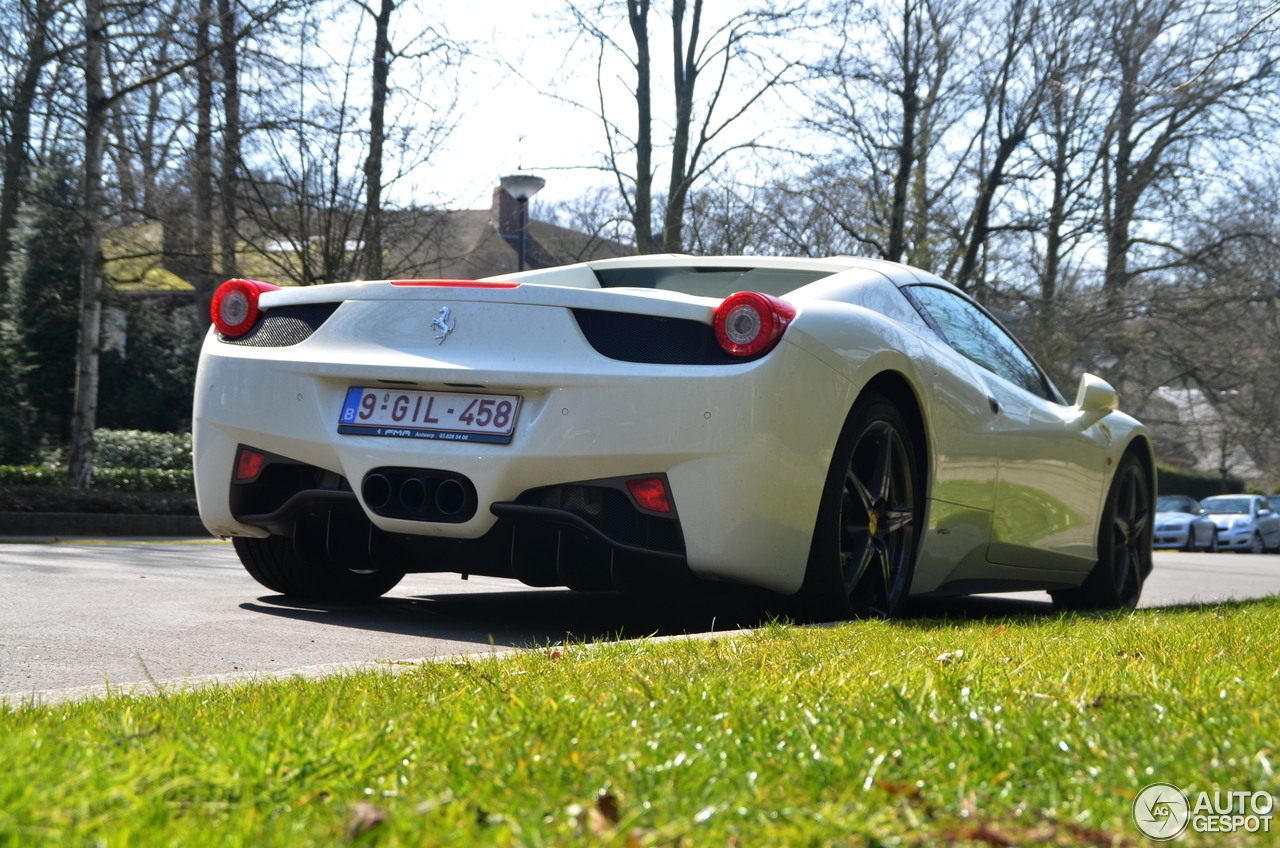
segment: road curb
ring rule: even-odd
[[[565,646],[563,642],[532,648],[493,645],[487,650],[395,660],[386,659],[318,664],[268,671],[241,671],[164,680],[135,681],[124,683],[105,682],[97,685],[4,693],[0,693],[0,705],[13,709],[49,707],[60,704],[116,697],[136,698],[175,695],[217,686],[245,686],[302,679],[316,681],[335,676],[380,671],[394,676],[420,669],[423,665],[509,659],[525,654],[557,651],[588,652],[596,647],[619,644],[611,639]],[[728,630],[641,637],[623,641],[645,644],[661,644],[688,641],[713,641],[724,638],[738,638],[758,632],[758,627]]]
[[[0,536],[48,536],[55,537],[78,536],[138,536],[153,537],[176,536],[188,537],[209,535],[199,516],[128,514],[7,512],[0,514]]]

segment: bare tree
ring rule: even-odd
[[[962,259],[952,281],[963,290],[978,288],[979,299],[983,299],[977,275],[980,252],[986,249],[991,234],[993,209],[999,191],[1008,179],[1015,156],[1026,143],[1049,88],[1051,67],[1038,66],[1033,55],[1033,40],[1041,25],[1041,8],[1037,0],[1010,0],[990,6],[985,13],[982,32],[989,36],[989,43],[1000,43],[1000,49],[978,73],[978,85],[982,107],[982,121],[978,131],[979,162],[975,198],[959,244]]]
[[[40,91],[40,82],[47,66],[66,50],[57,43],[62,33],[57,19],[64,16],[68,0],[23,0],[12,10],[16,19],[9,21],[13,34],[22,34],[14,46],[7,51],[10,66],[15,70],[12,86],[0,93],[0,117],[5,130],[3,146],[3,171],[0,188],[0,297],[8,290],[8,267],[12,252],[12,236],[27,174],[31,136],[31,121]]]
[[[223,125],[219,192],[222,212],[222,226],[219,232],[219,240],[222,276],[229,278],[236,277],[236,232],[238,213],[238,173],[241,161],[240,139],[241,135],[239,87],[239,35],[237,31],[235,7],[232,0],[218,0],[218,9],[220,44],[218,49],[223,95]]]
[[[84,0],[84,92],[85,96],[84,191],[84,228],[81,251],[81,291],[79,353],[77,364],[68,486],[88,489],[92,470],[98,390],[101,318],[102,264],[101,240],[102,190],[102,164],[105,127],[109,105],[103,86],[103,46],[106,36],[106,24],[103,18],[101,0]]]
[[[893,261],[909,261],[926,268],[933,266],[931,239],[938,226],[934,211],[958,178],[964,150],[957,157],[943,148],[953,127],[966,115],[971,104],[965,40],[974,11],[968,0],[889,0],[867,4],[842,3],[832,24],[839,36],[838,44],[810,71],[813,111],[805,125],[838,140],[842,146],[831,167],[846,172],[843,178],[819,189],[817,197],[861,248]],[[942,165],[940,176],[930,174],[930,158]]]
[[[737,13],[717,24],[706,21],[704,0],[674,0],[668,11],[655,9],[648,0],[627,0],[625,7],[625,36],[619,31],[623,8],[615,2],[600,2],[592,6],[569,4],[572,21],[594,43],[598,100],[590,109],[603,124],[605,146],[602,169],[611,176],[630,215],[638,253],[682,252],[688,196],[695,185],[740,151],[761,147],[761,133],[744,130],[745,119],[765,97],[785,82],[796,63],[769,55],[770,41],[801,25],[801,5],[768,4]],[[657,173],[655,127],[662,126],[653,109],[654,88],[664,81],[654,66],[652,36],[655,25],[669,25],[671,52],[671,138],[665,196],[656,197],[653,189]],[[612,106],[611,69],[619,58],[628,69],[627,89],[635,104],[634,125]],[[661,233],[653,233],[655,202],[661,205]]]
[[[239,199],[237,233],[253,253],[269,264],[270,273],[303,285],[363,277],[376,278],[398,273],[387,257],[389,229],[401,240],[407,233],[387,220],[387,192],[426,163],[453,128],[455,98],[447,98],[464,50],[435,26],[423,25],[397,39],[393,33],[396,5],[388,0],[377,8],[358,4],[359,14],[373,20],[374,47],[370,60],[365,60],[360,38],[352,39],[342,56],[329,56],[317,34],[318,25],[309,6],[293,25],[295,52],[281,38],[272,43],[284,58],[272,72],[273,85],[258,98],[259,115],[247,124],[241,151],[247,167],[238,184],[245,192]],[[369,132],[363,131],[365,108],[362,80],[368,70],[373,81],[367,107]],[[394,253],[401,258],[416,254],[412,246],[398,245]],[[357,28],[367,23],[363,18],[343,21]],[[420,241],[428,242],[436,234],[423,232]]]
[[[1115,92],[1101,152],[1103,163],[1103,231],[1106,243],[1105,291],[1113,304],[1135,276],[1162,265],[1160,261],[1135,269],[1130,264],[1135,249],[1153,242],[1150,232],[1142,228],[1141,214],[1151,189],[1160,185],[1166,189],[1196,169],[1196,153],[1210,143],[1244,139],[1259,116],[1250,112],[1253,101],[1271,94],[1276,74],[1276,42],[1273,29],[1256,25],[1264,10],[1211,0],[1110,0],[1098,11],[1108,23],[1106,73]]]
[[[177,51],[169,38],[156,38],[156,32],[173,32],[172,23],[180,16],[182,0],[174,0],[167,6],[158,3],[106,4],[99,0],[83,0],[84,139],[83,231],[81,241],[81,288],[80,323],[68,485],[74,488],[88,488],[93,466],[95,424],[97,419],[103,282],[103,238],[108,213],[104,179],[104,156],[108,126],[113,115],[125,115],[124,105],[138,92],[146,92],[148,104],[142,125],[143,177],[140,206],[143,214],[155,214],[157,180],[167,156],[156,155],[157,148],[172,144],[182,120],[166,111],[164,83],[208,58],[212,48]],[[123,129],[116,136],[116,177],[122,196],[132,193],[129,130]],[[211,239],[206,239],[205,256],[211,255]]]
[[[388,66],[391,49],[388,32],[392,13],[395,6],[394,0],[382,0],[378,11],[365,7],[375,20],[375,32],[372,68],[372,91],[370,113],[369,152],[365,162],[364,173],[366,184],[366,205],[365,212],[367,224],[364,242],[364,273],[367,278],[380,279],[383,274],[382,263],[383,239],[381,222],[382,218],[382,183],[383,149],[385,137],[385,110],[388,91]]]
[[[195,144],[193,169],[194,187],[195,239],[194,260],[197,309],[197,319],[202,330],[207,330],[211,322],[210,307],[215,283],[213,271],[213,141],[212,133],[213,91],[212,50],[210,44],[210,32],[213,13],[211,0],[198,0],[195,43],[197,87]]]

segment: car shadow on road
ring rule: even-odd
[[[584,642],[712,632],[762,624],[765,617],[736,614],[730,605],[684,604],[667,608],[628,598],[616,592],[578,592],[554,590],[425,595],[410,597],[385,597],[367,604],[349,605],[305,601],[280,595],[261,596],[256,603],[241,603],[244,610],[330,625],[428,638],[516,647],[553,644],[565,641]]]
[[[575,592],[564,589],[526,590],[385,597],[366,604],[325,604],[273,594],[239,606],[248,611],[334,626],[487,645],[524,647],[562,643],[704,633],[758,626],[772,620],[766,605],[741,598],[678,604],[631,599],[616,592]],[[956,621],[1053,615],[1052,603],[1017,598],[968,596],[912,601],[907,611],[906,623],[945,620]]]

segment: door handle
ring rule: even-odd
[[[993,415],[999,416],[1004,414],[1004,409],[997,399],[992,396],[988,396],[988,400],[989,406]]]

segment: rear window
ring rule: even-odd
[[[622,287],[658,289],[711,298],[724,298],[739,291],[752,291],[779,296],[830,275],[832,271],[763,268],[719,267],[643,267],[645,268],[596,269],[595,273],[602,288]]]

